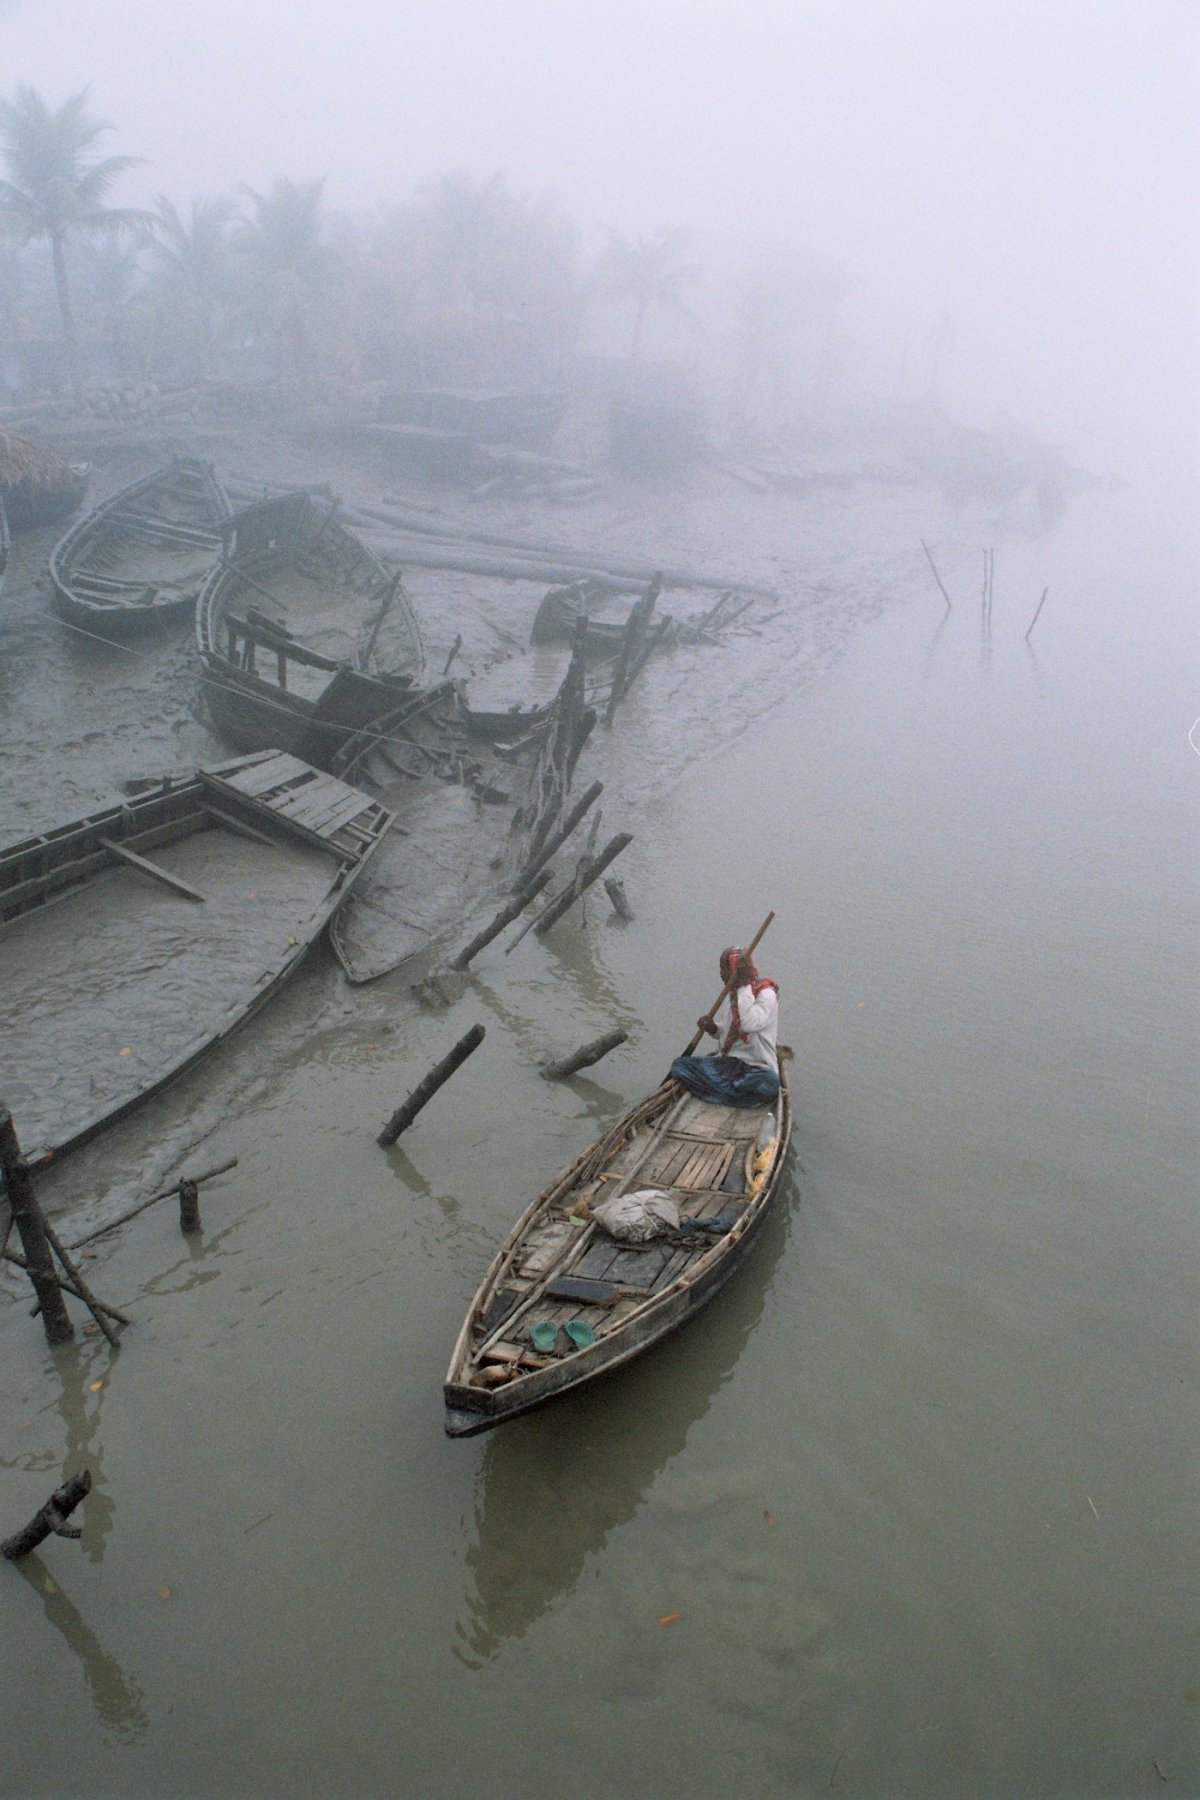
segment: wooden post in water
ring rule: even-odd
[[[473,957],[481,950],[539,894],[551,877],[549,871],[543,868],[535,877],[488,925],[459,952],[450,965],[453,970],[466,972]]]
[[[543,865],[549,861],[578,825],[590,807],[603,791],[603,784],[598,781],[592,784],[571,810],[566,818],[547,840],[535,857],[526,863],[515,885],[525,887],[530,879]]]
[[[179,1184],[180,1218],[180,1230],[186,1235],[198,1234],[202,1229],[202,1225],[199,1207],[199,1190],[197,1181],[182,1177]]]
[[[0,1555],[10,1560],[17,1560],[30,1552],[53,1533],[66,1538],[77,1539],[81,1536],[81,1528],[66,1525],[66,1520],[91,1489],[92,1479],[90,1471],[84,1468],[60,1486],[23,1529],[0,1543]]]
[[[27,1269],[38,1299],[48,1344],[52,1346],[72,1340],[74,1333],[54,1266],[51,1246],[47,1236],[45,1219],[35,1193],[30,1172],[21,1154],[18,1139],[9,1108],[0,1103],[0,1163],[14,1219],[24,1250]]]
[[[404,1103],[392,1116],[377,1137],[377,1143],[384,1148],[390,1147],[413,1120],[434,1094],[483,1041],[486,1028],[477,1023],[454,1047],[450,1053],[427,1074]]]
[[[619,878],[610,878],[604,879],[604,885],[616,914],[625,921],[632,921],[633,913],[625,892],[623,881]]]
[[[544,1079],[562,1079],[583,1068],[592,1065],[628,1039],[628,1033],[623,1030],[615,1030],[585,1045],[566,1058],[545,1063],[540,1071]]]
[[[610,864],[632,841],[632,834],[622,833],[612,838],[599,855],[586,864],[566,891],[550,903],[534,925],[535,932],[540,936],[544,935],[551,927],[602,874]]]

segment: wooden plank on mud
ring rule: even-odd
[[[111,854],[151,878],[194,903],[205,903],[207,897],[157,864],[137,854],[111,838],[102,837],[97,841]]]

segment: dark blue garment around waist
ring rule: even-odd
[[[689,1092],[702,1100],[736,1106],[753,1106],[775,1099],[780,1091],[777,1073],[764,1067],[749,1064],[738,1058],[716,1054],[712,1055],[679,1057],[671,1064],[670,1077],[678,1082]]]

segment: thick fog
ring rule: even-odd
[[[341,9],[310,1],[0,0],[0,93],[29,82],[54,106],[85,85],[93,111],[113,125],[103,150],[147,159],[123,181],[119,199],[135,205],[162,191],[181,208],[194,197],[323,177],[330,211],[366,215],[403,202],[425,178],[454,168],[503,177],[516,194],[544,198],[576,225],[583,260],[613,227],[631,238],[676,226],[692,235],[705,282],[694,303],[708,331],[733,272],[796,259],[841,272],[859,355],[883,383],[936,377],[942,401],[981,426],[1002,412],[1100,468],[1191,457],[1196,397],[1200,14],[1168,0],[720,0],[362,0]]]

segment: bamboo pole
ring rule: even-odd
[[[713,1024],[716,1012],[733,987],[733,977],[732,973],[717,999],[704,1017],[709,1027]],[[746,948],[746,954],[751,955],[773,921],[775,914],[773,910],[767,915],[751,942]],[[688,1056],[694,1052],[706,1028],[702,1022],[683,1053]]]
[[[139,1202],[131,1208],[105,1224],[99,1226],[73,1242],[71,1249],[80,1248],[132,1219],[145,1210],[167,1198],[178,1195],[182,1181],[189,1178],[182,1178],[180,1182]],[[190,1179],[198,1186],[238,1166],[238,1158],[234,1157]]]

